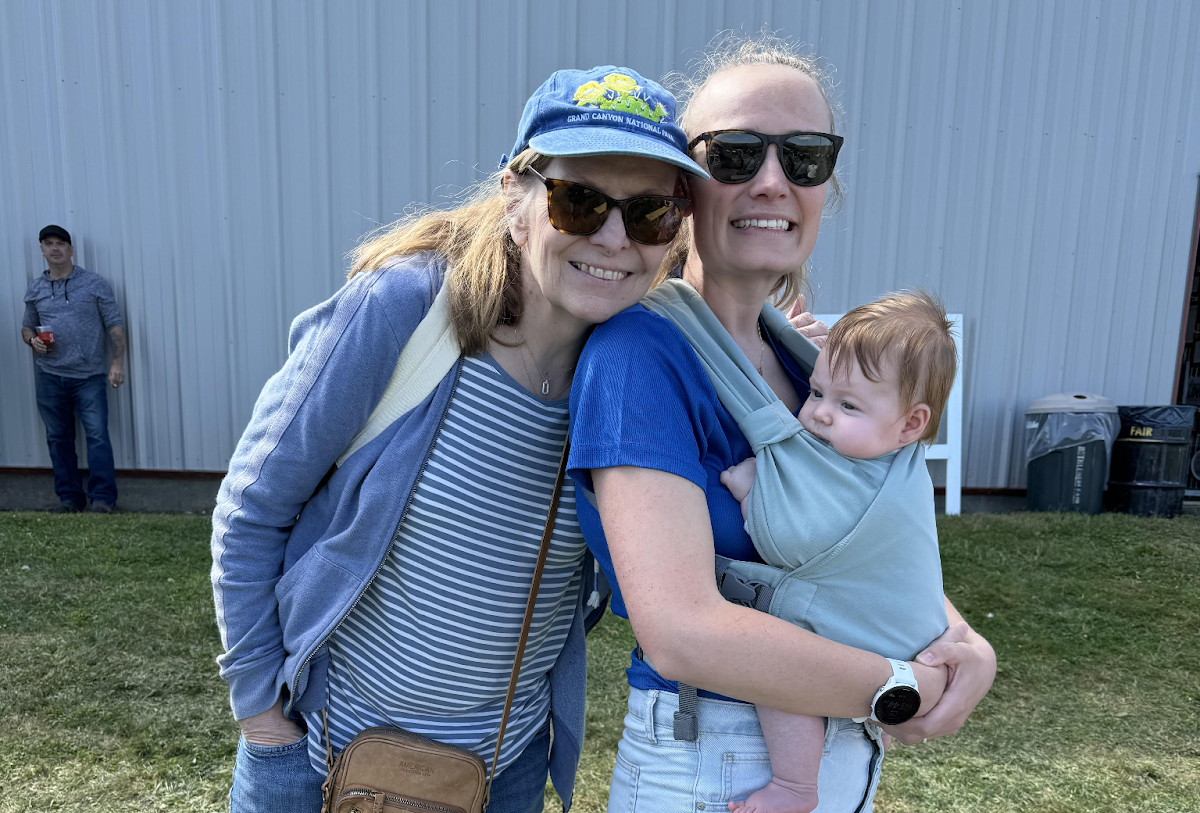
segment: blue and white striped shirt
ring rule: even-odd
[[[568,400],[543,402],[524,390],[488,356],[466,360],[438,438],[393,545],[378,574],[329,640],[328,717],[335,754],[366,727],[389,725],[475,750],[490,764],[550,497],[568,425]],[[585,547],[576,516],[573,482],[566,480],[499,764],[501,770],[513,761],[547,721],[550,705],[549,672],[567,638],[580,586],[579,570]],[[313,766],[324,774],[325,753],[319,714],[309,716],[309,751]]]

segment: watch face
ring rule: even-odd
[[[907,686],[897,686],[889,690],[879,697],[874,706],[875,716],[880,722],[890,725],[896,725],[910,720],[918,712],[920,705],[920,696],[916,690]]]

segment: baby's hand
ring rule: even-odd
[[[720,481],[733,495],[737,500],[741,501],[746,499],[753,485],[756,472],[756,459],[752,457],[724,471],[720,477]]]
[[[748,497],[754,482],[756,471],[756,459],[752,457],[724,471],[720,476],[720,481],[741,504],[743,518],[746,519]]]

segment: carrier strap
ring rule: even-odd
[[[696,741],[698,737],[698,719],[697,712],[698,700],[697,689],[693,686],[680,682],[678,686],[678,709],[673,716],[673,739],[677,741]]]
[[[718,590],[727,601],[764,612],[769,611],[775,588],[767,583],[747,580],[729,570],[732,559],[718,555],[715,558],[715,573]],[[673,740],[695,742],[698,737],[698,695],[695,686],[678,682],[678,708],[673,717]],[[638,658],[642,656],[638,647]]]
[[[764,612],[769,612],[775,589],[773,585],[760,581],[747,579],[735,573],[729,572],[733,560],[718,554],[715,558],[715,573],[718,590],[727,601]]]

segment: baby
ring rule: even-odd
[[[839,500],[825,500],[826,510],[834,518],[818,517],[813,495],[798,495],[798,502],[807,499],[805,522],[832,526],[818,540],[795,540],[797,550],[789,551],[787,541],[773,540],[773,557],[768,558],[758,537],[753,540],[768,562],[778,567],[781,547],[788,566],[802,571],[806,560],[814,560],[813,552],[863,530],[861,521],[888,478],[899,451],[915,443],[936,441],[939,420],[956,374],[956,349],[943,308],[930,295],[920,292],[893,295],[851,311],[835,324],[810,378],[811,392],[797,417],[817,454],[809,465],[816,492],[818,478],[833,480],[848,473],[868,485],[864,490],[839,490]],[[807,813],[817,806],[817,783],[825,733],[824,719],[797,715],[759,706],[757,712],[772,764],[772,781],[742,802],[729,803],[733,813]],[[725,471],[720,480],[740,502],[752,538],[756,529],[751,491],[755,484],[756,460],[751,458]],[[917,524],[933,526],[932,486],[906,491],[928,505],[916,506]],[[913,605],[941,600],[940,570],[935,567],[937,585],[913,585]],[[871,627],[911,625],[903,608],[894,617],[869,619]],[[884,533],[857,542],[880,551],[894,544]],[[928,480],[921,449],[919,458],[905,458],[921,470],[910,469],[906,477]],[[805,625],[835,640],[855,637],[821,629],[819,620]],[[868,593],[876,576],[862,573],[863,583],[850,586]],[[888,657],[913,658],[917,653],[878,652]],[[936,541],[936,528],[924,528]],[[841,641],[863,646],[863,639]]]

